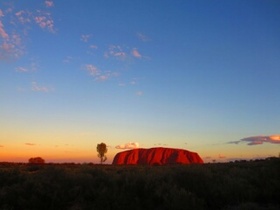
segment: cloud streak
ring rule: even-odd
[[[31,86],[32,91],[37,92],[42,92],[47,93],[52,91],[55,89],[48,87],[39,85],[35,82],[32,82],[32,88]]]
[[[280,135],[278,134],[274,135],[266,136],[253,136],[244,138],[237,141],[231,141],[227,143],[230,144],[238,144],[244,142],[245,142],[250,146],[256,145],[260,145],[264,143],[280,144]]]
[[[139,143],[137,142],[130,142],[128,143],[120,145],[118,145],[114,148],[119,149],[134,149],[139,148]]]
[[[137,33],[137,35],[138,39],[144,42],[150,41],[150,38],[145,35],[141,33]]]
[[[33,62],[28,66],[19,66],[15,68],[16,72],[24,73],[35,72],[37,69],[37,64],[34,62]]]
[[[127,54],[126,53],[122,48],[121,46],[117,45],[113,45],[109,46],[108,52],[107,50],[104,55],[106,58],[113,57],[114,57],[121,60],[125,60],[127,58]]]
[[[35,146],[37,144],[31,143],[25,143],[25,145],[30,146]]]
[[[24,73],[28,72],[28,69],[24,67],[17,67],[16,70],[17,72],[21,72]]]
[[[5,32],[4,26],[1,20],[0,23],[0,34],[3,39],[8,39],[9,37],[9,36],[6,31]]]
[[[142,96],[144,94],[143,91],[137,91],[136,94],[138,96]]]
[[[28,11],[21,10],[17,12],[16,11],[15,15],[20,23],[24,25],[24,24],[31,23],[32,19],[32,13]]]
[[[143,57],[142,56],[136,48],[135,47],[132,51],[133,58],[134,57],[139,59]]]
[[[34,23],[34,22],[38,25],[43,29],[46,29],[50,31],[50,32],[54,32],[54,21],[50,12],[44,11],[38,9],[34,12],[32,12],[25,10],[21,10],[15,13],[15,15],[19,22],[20,23],[24,26],[29,23]],[[51,3],[46,3],[49,5],[51,5]],[[26,27],[25,29],[25,34],[26,32]],[[51,1],[46,1],[49,2]]]
[[[42,14],[44,13],[40,13],[39,15],[34,17],[35,22],[43,29],[46,29],[50,31],[50,32],[54,32],[54,22],[50,16],[50,14],[48,13]]]
[[[84,42],[88,42],[88,41],[91,37],[91,35],[89,34],[85,34],[87,35],[81,35],[81,41]]]
[[[105,51],[104,56],[106,58],[114,58],[123,61],[127,61],[133,59],[141,59],[146,57],[142,55],[137,48],[122,47],[119,45],[110,45],[107,51]]]
[[[110,71],[102,71],[95,66],[91,64],[86,64],[85,66],[84,64],[84,68],[89,74],[91,76],[97,81],[105,81],[113,77],[116,77],[117,75],[117,73],[113,73]]]
[[[54,5],[53,1],[50,1],[46,0],[45,3],[46,7],[53,7]]]
[[[100,75],[100,72],[97,68],[97,67],[91,64],[86,64],[85,66],[86,72],[87,70],[90,75],[95,77],[96,76]]]

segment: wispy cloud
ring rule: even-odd
[[[85,68],[91,76],[95,76],[93,77],[100,75],[100,72],[97,68],[97,67],[91,64],[87,64],[86,63]]]
[[[115,77],[119,74],[115,73],[114,73],[110,71],[102,71],[95,66],[91,64],[86,64],[84,67],[84,68],[89,74],[91,76],[97,81],[105,81],[113,77]]]
[[[118,85],[122,87],[130,85],[130,86],[134,86],[138,84],[138,79],[136,78],[131,79],[129,82],[120,82]],[[136,93],[137,95],[137,92]]]
[[[136,48],[135,47],[132,51],[132,53],[133,57],[141,59],[139,58],[142,58],[142,56]]]
[[[226,143],[228,144],[239,144],[240,142],[240,140],[236,140],[238,141],[230,141]]]
[[[37,144],[31,143],[25,143],[25,145],[30,146],[35,146]]]
[[[115,57],[115,58],[123,60],[126,59],[127,55],[124,50],[123,50],[121,46],[117,45],[113,45],[109,46],[108,52],[107,50],[104,54],[104,56],[107,58],[111,57]]]
[[[0,145],[0,147],[5,147],[2,145]]]
[[[72,62],[74,58],[72,56],[68,56],[63,59],[63,63],[71,63]]]
[[[81,41],[85,42],[89,42],[88,41],[91,37],[93,35],[89,34],[85,34],[87,35],[81,35]]]
[[[122,87],[137,86],[138,86],[139,82],[138,83],[139,79],[137,78],[130,78],[130,82],[129,80],[125,81],[119,81],[118,86]],[[138,90],[133,93],[138,96],[143,96],[144,94],[145,93],[141,90]],[[118,74],[117,76],[119,76]]]
[[[153,145],[159,147],[163,146],[167,146],[167,144],[160,143],[157,143]]]
[[[15,68],[16,72],[25,73],[33,72],[37,70],[37,64],[34,62],[32,62],[29,66],[25,67],[27,66],[19,66]]]
[[[22,44],[21,46],[21,39],[19,35],[15,35],[15,34],[11,36],[12,37],[5,40],[4,38],[2,44],[0,44],[0,60],[7,60],[15,58],[19,58],[20,56],[24,54],[24,48]]]
[[[18,20],[21,24],[25,24],[33,22],[32,21],[32,13],[29,11],[21,10],[17,12],[16,11],[15,15]]]
[[[24,67],[16,67],[16,71],[19,72],[23,72],[24,73],[28,72],[28,69]]]
[[[114,148],[119,149],[132,149],[139,148],[139,143],[137,142],[130,142],[125,144],[119,145],[118,145]]]
[[[22,40],[28,35],[28,31],[32,28],[32,24],[37,24],[41,28],[49,31],[50,32],[55,32],[54,27],[54,22],[51,13],[47,11],[46,7],[42,8],[37,8],[33,10],[24,9],[16,11],[14,7],[9,4],[2,4],[3,8],[0,9],[0,60],[5,60],[16,59],[23,55],[25,51],[25,47]],[[51,0],[45,2],[45,4],[50,6],[53,5]],[[9,24],[9,27],[5,27],[5,24]]]
[[[131,82],[130,80],[130,85],[136,85],[138,83],[134,80],[132,80]]]
[[[144,42],[150,41],[150,38],[147,36],[141,33],[137,33],[137,35],[138,39]]]
[[[90,45],[89,48],[92,49],[96,49],[99,48],[95,45]]]
[[[97,77],[96,76],[96,80],[101,81],[105,81],[109,79],[112,75],[110,72],[105,72],[104,74],[100,75]]]
[[[248,146],[249,144],[250,146],[255,145],[260,145],[264,143],[267,143],[280,144],[280,135],[278,134],[274,135],[266,136],[256,136],[248,137],[235,141],[226,142],[229,144],[238,144],[244,142],[246,142]]]
[[[137,96],[141,96],[145,93],[142,91],[137,91],[136,94]]]
[[[34,17],[35,22],[43,29],[46,29],[50,31],[50,32],[54,32],[54,22],[50,15],[50,13],[46,13],[39,11],[39,14],[38,15]]]
[[[54,89],[54,88],[49,87],[45,86],[38,85],[36,82],[32,82],[32,88],[31,86],[32,91],[37,92],[42,92],[47,93],[55,90]]]
[[[47,0],[45,2],[46,7],[53,7],[54,5],[53,1]]]
[[[86,50],[87,54],[91,55],[95,55],[96,51],[97,53],[98,46],[96,45],[90,44],[88,47],[88,48],[87,52]]]
[[[0,9],[0,17],[3,17],[4,15],[3,11]]]
[[[138,60],[150,60],[150,58],[142,54],[140,50],[139,49],[135,47],[131,47],[126,45],[120,45],[116,44],[114,45],[109,45],[109,47],[104,52],[104,58],[109,59],[115,59],[123,62],[128,65],[127,66],[137,59]]]
[[[1,20],[0,21],[0,35],[1,35],[3,39],[8,39],[9,37],[9,36],[6,31],[5,32],[4,26]]]
[[[36,11],[31,12],[27,10],[21,10],[15,13],[15,15],[19,22],[20,23],[23,25],[25,25],[29,23],[31,24],[32,22],[38,24],[42,29],[46,29],[50,31],[50,32],[54,32],[54,21],[52,17],[51,13],[46,11],[37,9]],[[27,29],[25,27],[25,34]],[[50,2],[51,1],[46,1],[49,2]],[[47,3],[49,4],[51,3]],[[32,21],[34,20],[34,22]]]
[[[20,56],[23,52],[23,47],[21,44],[21,38],[19,34],[15,34],[14,32],[9,34],[6,30],[2,21],[0,19],[0,38],[3,38],[1,39],[0,40],[0,60],[4,60],[8,59],[12,57],[16,58]],[[1,17],[5,16],[4,15],[2,11],[2,9],[0,13]]]

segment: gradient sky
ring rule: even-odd
[[[60,0],[55,1],[33,0],[14,1],[0,0],[0,161],[26,161],[31,157],[41,156],[48,162],[98,162],[96,147],[98,143],[105,142],[108,146],[107,163],[111,163],[115,154],[127,148],[173,147],[198,152],[205,162],[239,159],[278,156],[280,139],[280,4],[279,0],[219,0],[209,1],[195,0],[185,1],[147,0],[95,1]]]

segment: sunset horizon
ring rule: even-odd
[[[48,163],[99,163],[96,148],[99,143],[104,142],[108,148],[106,164],[111,164],[116,154],[129,149],[162,147],[182,149],[198,153],[205,163],[260,159],[280,156],[280,99],[279,95],[280,61],[280,3],[276,0],[183,1],[109,1],[42,0],[34,1],[23,1],[3,0],[0,4],[0,156],[0,162],[28,162],[29,158],[40,157]]]

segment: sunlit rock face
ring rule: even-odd
[[[164,148],[158,147],[160,148],[140,149],[135,149],[118,153],[115,156],[112,164],[115,165],[159,165],[180,164],[204,163],[203,162],[203,161],[199,155],[197,153],[182,149]]]

